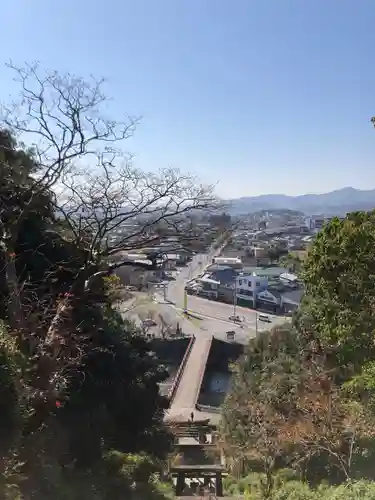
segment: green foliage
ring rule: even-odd
[[[349,397],[356,400],[361,401],[361,403],[368,407],[371,412],[375,415],[375,361],[372,361],[365,364],[362,368],[361,372],[357,374],[343,385],[343,388]]]
[[[322,498],[329,500],[375,500],[375,482],[365,481],[357,481],[350,483],[341,485],[336,488],[328,488],[324,497]]]
[[[234,368],[231,390],[224,404],[221,427],[221,435],[224,441],[227,452],[233,454],[237,459],[246,457],[252,447],[258,448],[258,452],[261,456],[266,450],[261,451],[264,432],[268,426],[269,435],[276,431],[272,418],[276,415],[282,418],[294,409],[296,394],[303,381],[304,373],[300,357],[300,351],[298,335],[290,325],[286,324],[262,335],[250,341],[243,357]],[[263,420],[259,421],[259,408],[255,402],[262,403]],[[265,411],[271,420],[267,422]]]
[[[85,353],[80,359],[79,366],[71,365],[65,376],[69,379],[66,389],[66,400],[58,413],[58,420],[70,429],[70,444],[73,455],[78,462],[87,466],[100,456],[103,447],[110,449],[114,447],[123,452],[136,452],[140,450],[162,456],[169,451],[169,436],[162,426],[163,412],[167,407],[167,401],[159,394],[158,383],[165,379],[166,373],[155,358],[150,355],[148,344],[140,337],[127,330],[120,316],[109,307],[105,311],[103,322],[96,338],[92,340]]]
[[[375,482],[367,481],[356,481],[345,483],[339,486],[330,486],[327,484],[323,484],[316,488],[310,487],[308,483],[300,481],[292,471],[287,470],[273,476],[274,487],[270,496],[265,496],[263,486],[265,478],[263,473],[252,473],[239,481],[230,476],[226,479],[224,484],[226,494],[233,496],[244,495],[245,500],[264,500],[268,499],[273,500],[355,500],[359,499],[364,500],[375,500]]]
[[[127,498],[161,498],[155,474],[169,450],[171,439],[162,422],[168,401],[159,394],[159,383],[166,378],[166,372],[149,350],[149,345],[139,336],[131,323],[125,322],[111,306],[117,291],[116,279],[99,280],[91,290],[85,291],[83,268],[92,273],[102,270],[98,263],[86,264],[88,253],[83,240],[82,247],[69,243],[69,231],[55,218],[51,195],[40,186],[34,191],[35,181],[31,175],[38,167],[30,152],[22,150],[8,133],[0,133],[0,197],[5,200],[0,209],[0,236],[5,244],[0,247],[0,318],[6,322],[0,327],[0,497],[14,500],[28,498],[68,500]],[[15,264],[12,286],[18,297],[19,312],[24,318],[21,329],[9,328],[14,311],[9,308],[11,296],[8,255],[10,247]],[[51,334],[51,324],[56,324],[53,333],[62,348],[55,352],[45,338]],[[64,312],[57,322],[51,323],[61,308]]]
[[[330,348],[336,357],[335,365],[353,366],[357,370],[365,362],[375,357],[375,345],[373,341],[375,328],[375,211],[351,213],[342,221],[337,218],[328,223],[317,236],[305,262],[303,276],[307,297],[298,316],[298,325],[305,334],[312,333],[319,338],[324,348]]]
[[[375,498],[375,483],[364,481],[374,477],[375,443],[374,437],[375,393],[375,211],[367,213],[361,212],[349,214],[345,220],[334,219],[318,234],[303,266],[303,277],[305,285],[305,298],[294,319],[294,328],[288,327],[273,330],[250,342],[243,357],[234,368],[232,387],[224,405],[221,438],[234,474],[243,478],[238,481],[227,478],[227,490],[234,494],[245,494],[248,499],[302,499],[317,500],[361,498]],[[281,481],[277,472],[284,466],[292,467],[296,475],[292,480]],[[327,486],[318,486],[323,481],[327,482]]]
[[[20,394],[18,393],[17,380],[21,377],[23,361],[14,340],[9,334],[5,325],[0,322],[0,455],[6,455],[18,434],[22,417],[22,411],[20,403]]]
[[[302,262],[301,258],[297,255],[295,255],[292,253],[288,252],[287,255],[282,255],[278,261],[278,264],[283,267],[287,267],[291,272],[299,274],[301,272],[302,268]]]
[[[161,500],[173,498],[171,484],[160,481],[159,476],[160,464],[159,464],[143,454],[139,455],[125,454],[117,452],[110,452],[104,456],[102,462],[90,470],[79,470],[75,468],[68,468],[64,470],[56,467],[52,473],[45,471],[45,477],[43,483],[38,485],[32,492],[33,496],[39,500],[47,500],[51,498],[59,500]],[[9,480],[1,498],[5,500],[26,500],[30,499],[29,492],[23,494],[21,488]],[[48,477],[48,485],[45,484]]]
[[[288,255],[288,251],[286,248],[279,246],[274,246],[270,248],[268,252],[269,258],[273,261],[277,261],[287,256]]]

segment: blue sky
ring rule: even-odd
[[[171,166],[196,174],[205,182],[218,182],[217,191],[223,197],[234,197],[271,193],[301,194],[308,192],[324,192],[349,185],[361,189],[375,188],[375,132],[369,121],[375,110],[375,45],[373,35],[375,16],[375,0],[105,0],[66,0],[62,2],[48,0],[13,0],[2,4],[2,25],[0,31],[0,97],[4,100],[16,90],[3,63],[10,59],[19,64],[36,61],[51,69],[107,78],[106,93],[113,98],[112,115],[120,120],[122,111],[143,117],[134,139],[129,141],[127,148],[137,154],[136,165],[147,170]]]

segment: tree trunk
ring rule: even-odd
[[[24,318],[17,274],[16,267],[16,255],[14,251],[14,244],[11,243],[9,238],[7,244],[5,237],[2,242],[0,241],[1,249],[2,247],[5,263],[5,277],[8,290],[8,309],[9,323],[12,329],[18,331],[24,329]]]

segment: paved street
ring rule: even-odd
[[[233,305],[223,303],[209,300],[191,295],[187,295],[187,309],[192,315],[198,317],[184,322],[184,326],[193,322],[193,329],[190,325],[188,329],[193,332],[198,330],[201,335],[212,335],[226,341],[226,332],[231,330],[236,332],[236,341],[245,343],[258,332],[269,330],[272,326],[284,323],[288,318],[267,314],[271,321],[270,323],[261,322],[257,318],[258,312],[251,309],[236,306],[236,315],[240,316],[242,320],[241,325],[235,324],[229,320],[229,316],[233,315],[234,309]],[[212,262],[212,258],[220,253],[220,249],[215,251],[211,251],[209,255],[196,255],[188,266],[181,269],[175,280],[169,283],[166,295],[167,303],[165,302],[163,291],[159,289],[155,295],[156,301],[160,303],[160,308],[169,315],[173,314],[170,309],[174,308],[176,314],[182,315],[184,304],[184,290],[186,282],[204,271],[205,268]]]
[[[191,295],[187,295],[187,308],[191,316],[190,320],[183,316],[184,300],[184,290],[186,282],[201,273],[212,261],[213,257],[220,253],[220,249],[213,250],[208,254],[196,254],[188,265],[179,269],[178,274],[175,272],[175,279],[167,284],[166,301],[164,297],[164,292],[162,288],[155,289],[154,301],[146,294],[138,300],[138,305],[133,301],[129,312],[125,314],[129,319],[133,319],[136,323],[140,322],[137,315],[141,309],[151,308],[159,314],[163,316],[165,320],[175,326],[178,322],[184,333],[188,335],[197,334],[203,336],[213,335],[218,339],[226,340],[226,331],[236,331],[236,342],[245,343],[258,332],[269,330],[272,326],[284,323],[288,318],[267,314],[272,322],[266,323],[258,320],[258,312],[251,309],[236,306],[235,314],[239,316],[242,320],[241,324],[236,324],[229,320],[229,316],[233,315],[234,311],[233,305],[209,300]],[[157,334],[157,328],[151,330]]]
[[[213,318],[233,324],[228,318],[234,314],[234,306],[229,304],[209,300],[194,296],[188,296],[187,303],[187,309],[203,317]],[[270,314],[266,314],[272,322],[268,323],[260,321],[257,318],[259,314],[257,311],[242,307],[236,306],[235,310],[235,314],[241,318],[244,328],[262,331],[269,330],[272,326],[285,322],[285,317],[275,316]]]

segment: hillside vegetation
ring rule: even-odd
[[[124,321],[115,308],[116,281],[111,274],[116,268],[135,264],[126,260],[110,264],[113,254],[156,244],[167,235],[181,236],[185,244],[197,235],[186,216],[192,211],[207,210],[214,201],[210,189],[196,184],[194,179],[171,169],[152,174],[135,169],[121,150],[121,143],[133,133],[136,120],[119,123],[101,118],[101,106],[105,102],[100,82],[86,82],[70,75],[44,72],[30,66],[26,70],[14,68],[21,83],[19,101],[13,108],[3,107],[0,136],[0,498],[7,500],[49,499],[89,500],[145,498],[162,498],[160,477],[171,443],[169,434],[162,421],[168,401],[159,394],[159,384],[168,375],[134,326]],[[149,260],[136,265],[147,270],[157,269],[157,255],[150,253]],[[126,232],[115,233],[124,223],[128,228]]]
[[[224,404],[221,434],[221,444],[228,458],[233,477],[230,487],[231,491],[247,491],[258,498],[351,498],[375,498],[375,360],[375,212],[356,212],[348,215],[343,221],[335,219],[320,232],[310,250],[301,270],[307,293],[292,325],[279,326],[249,342],[244,357],[235,365],[231,391]],[[283,470],[287,472],[280,478]]]

